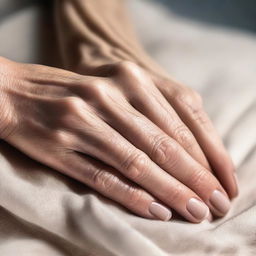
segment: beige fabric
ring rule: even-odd
[[[193,23],[180,19],[155,3],[139,0],[128,2],[133,13],[139,36],[148,50],[173,76],[199,90],[203,95],[206,108],[220,132],[237,166],[240,185],[240,195],[233,203],[231,212],[224,218],[212,223],[190,224],[186,222],[174,220],[167,223],[145,219],[132,215],[122,208],[94,193],[83,185],[33,161],[3,142],[0,143],[0,256],[28,256],[33,255],[61,256],[65,255],[84,256],[109,256],[116,255],[120,256],[211,255],[240,255],[244,256],[256,254],[256,180],[255,176],[256,156],[256,36]],[[32,52],[31,40],[26,31],[30,31],[36,10],[32,8],[9,18],[0,25],[0,54],[15,59],[13,51],[19,42],[24,42],[23,56],[19,55],[17,59],[23,61],[34,61],[36,56]],[[24,33],[13,33],[22,28]],[[141,19],[141,12],[148,14]],[[156,26],[161,23],[161,30]],[[7,43],[12,42],[13,48]]]

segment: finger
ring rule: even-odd
[[[87,185],[106,197],[122,205],[132,212],[142,217],[153,219],[157,219],[165,221],[170,220],[172,216],[171,210],[169,209],[156,199],[144,190],[140,188],[135,184],[128,180],[113,168],[88,156],[75,152],[67,154],[62,160],[62,166],[58,167],[67,175]]]
[[[136,147],[149,156],[161,169],[166,171],[183,184],[195,192],[210,208],[213,213],[218,216],[222,216],[226,214],[229,209],[230,204],[225,191],[214,175],[196,161],[173,139],[166,134],[153,123],[127,103],[120,105],[113,102],[109,106],[104,108],[104,114],[105,120]],[[211,201],[215,201],[216,194],[220,202],[216,202],[212,203]],[[114,166],[118,169],[120,166]],[[222,193],[218,193],[219,190]]]
[[[237,196],[238,192],[238,188],[234,174],[234,166],[231,159],[226,150],[222,142],[205,111],[203,109],[200,97],[195,92],[191,91],[184,93],[185,90],[177,92],[175,97],[170,97],[169,95],[165,95],[179,115],[183,121],[189,128],[193,133],[207,157],[208,160],[213,169],[214,172],[231,198]]]
[[[187,127],[181,120],[172,107],[167,101],[156,87],[151,79],[136,65],[132,63],[127,62],[119,66],[120,72],[120,76],[122,76],[122,86],[124,93],[127,97],[132,105],[141,113],[147,117],[167,134],[174,139],[197,161],[207,169],[211,170],[207,160],[199,145],[191,131]],[[124,76],[130,78],[125,80],[124,81]]]
[[[72,125],[77,128],[73,132],[77,137],[76,141],[74,138],[74,145],[72,149],[93,157],[113,167],[129,179],[139,185],[152,195],[157,198],[170,208],[174,209],[189,221],[194,222],[201,222],[208,214],[209,208],[205,205],[197,194],[189,188],[170,175],[153,162],[146,154],[137,148],[104,122],[96,116],[89,119],[90,115],[87,115],[85,120],[79,124],[73,121]],[[88,130],[81,127],[92,127]]]
[[[64,137],[65,141],[69,138],[69,149],[83,153],[101,161],[117,170],[124,176],[144,189],[153,196],[170,208],[175,210],[186,219],[192,222],[199,222],[203,220],[208,213],[209,209],[202,201],[198,195],[190,189],[178,181],[163,170],[157,165],[143,152],[134,146],[116,131],[92,112],[90,114],[90,107],[86,105],[81,106],[81,102],[76,102],[73,98],[69,104],[72,109],[77,109],[71,113],[79,112],[75,119],[74,116],[67,115],[62,121],[68,132]],[[57,166],[53,166],[54,169],[61,170]]]

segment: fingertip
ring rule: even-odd
[[[167,221],[171,219],[172,218],[172,214],[171,210],[160,204],[156,202],[152,202],[149,207],[149,212],[156,218],[163,221]]]
[[[214,214],[217,216],[221,217],[225,216],[230,209],[231,205],[231,203],[228,197],[224,192],[225,191],[215,190],[214,190],[209,200],[210,203],[212,207],[212,210],[214,210]]]
[[[238,178],[236,173],[233,173],[233,183],[235,184],[234,186],[234,190],[232,194],[230,196],[231,199],[236,198],[239,194],[239,183]]]
[[[237,176],[235,172],[232,172],[230,175],[228,186],[226,184],[225,189],[230,199],[231,200],[235,198],[239,195],[239,182]]]
[[[196,198],[192,198],[187,202],[186,209],[195,220],[196,223],[199,223],[206,219],[209,213],[209,209],[207,205],[202,201]]]

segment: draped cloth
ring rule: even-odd
[[[153,1],[136,0],[129,2],[134,24],[140,39],[147,51],[174,77],[199,91],[203,96],[205,107],[222,137],[236,165],[240,189],[239,197],[232,202],[232,207],[228,215],[211,223],[205,221],[200,224],[194,224],[174,219],[167,222],[146,219],[136,216],[78,182],[34,161],[3,141],[0,141],[0,255],[5,256],[46,256],[139,256],[192,255],[256,255],[256,249],[256,122],[256,36],[249,33],[193,22],[179,17]],[[49,21],[38,22],[41,12],[40,5],[27,5],[23,9],[7,15],[0,22],[0,55],[24,62],[42,63],[41,47],[38,47],[39,41],[36,36],[37,26],[44,27],[46,44],[52,44],[52,38],[48,38]],[[16,1],[4,1],[0,2],[0,13],[3,14],[3,10]],[[52,47],[43,47],[47,54]],[[147,14],[141,18],[141,13]]]

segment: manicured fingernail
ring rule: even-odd
[[[210,199],[210,202],[217,211],[224,215],[229,211],[230,207],[230,200],[221,192],[217,190],[214,190]]]
[[[172,212],[168,209],[162,205],[158,203],[154,202],[152,202],[149,208],[150,213],[156,217],[157,218],[164,221],[168,221],[172,216]]]
[[[188,201],[187,205],[187,209],[193,217],[197,219],[198,220],[202,220],[206,219],[209,213],[209,208],[201,201],[195,198],[192,198]]]
[[[239,192],[239,183],[238,178],[236,173],[234,173],[234,178],[237,188],[237,195]]]

